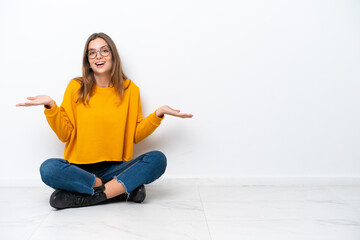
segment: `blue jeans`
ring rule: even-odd
[[[164,154],[158,151],[153,151],[144,154],[130,161],[116,162],[104,162],[92,164],[72,164],[63,159],[53,158],[46,160],[40,167],[41,178],[45,184],[55,189],[60,189],[75,192],[93,195],[94,191],[93,187],[95,182],[96,177],[100,178],[104,183],[115,178],[119,182],[123,184],[128,194],[134,190],[139,186],[143,184],[148,184],[159,178],[165,171],[167,163],[167,160]]]

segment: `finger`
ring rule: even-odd
[[[179,117],[184,118],[191,118],[194,116],[191,114],[183,113],[180,113],[173,115]]]
[[[191,114],[184,114],[183,113],[182,118],[191,118],[194,116]]]
[[[38,98],[36,97],[30,97],[32,96],[26,98],[29,100],[34,100]]]
[[[180,110],[178,109],[174,109],[169,106],[166,106],[168,109],[173,111],[180,112]]]
[[[15,105],[18,107],[20,106],[25,107],[32,106],[32,104],[28,104],[27,102],[25,103],[19,103]]]
[[[177,111],[170,111],[165,114],[167,114],[175,116],[179,116],[182,114]]]
[[[164,114],[175,115],[179,114],[180,110],[168,109],[166,109],[165,112],[166,113]]]
[[[31,101],[28,102],[20,103],[19,106],[26,106],[24,107],[33,106],[42,105],[42,104],[37,102]]]

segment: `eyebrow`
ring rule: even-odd
[[[107,45],[105,45],[99,48],[100,49],[104,47],[110,47]],[[95,50],[97,49],[91,48],[89,48],[88,51],[91,50]]]

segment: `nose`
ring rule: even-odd
[[[101,59],[102,57],[102,55],[100,53],[101,50],[97,50],[96,53],[96,59]]]

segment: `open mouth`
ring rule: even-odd
[[[100,67],[104,65],[106,63],[104,62],[98,62],[94,64],[99,67]]]

